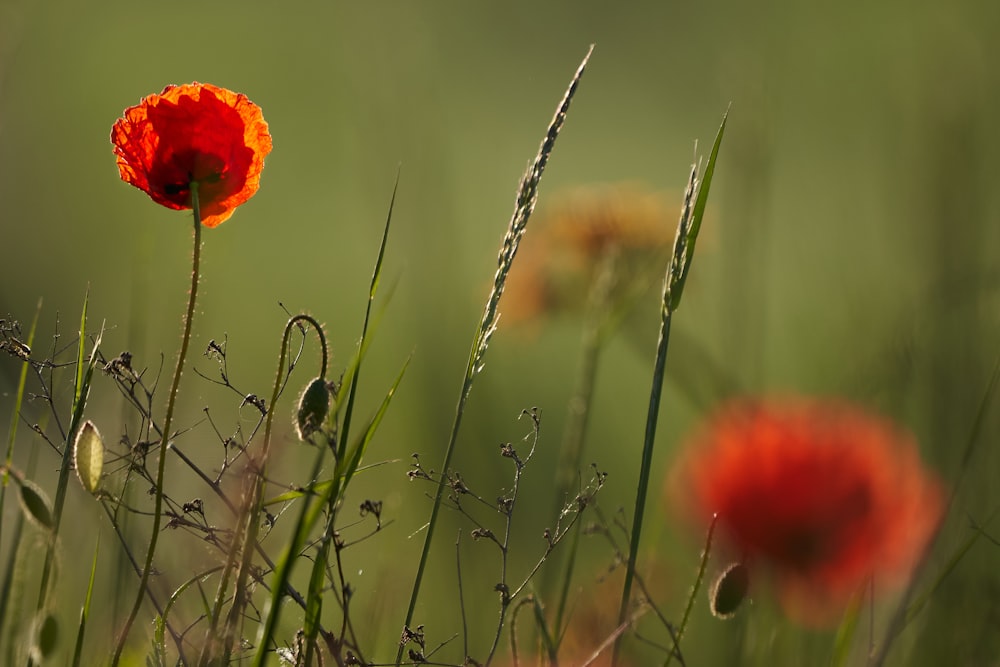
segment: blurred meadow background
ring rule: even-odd
[[[108,136],[121,110],[170,83],[209,82],[244,93],[261,107],[275,141],[256,196],[218,229],[206,230],[200,300],[178,417],[180,426],[198,424],[208,403],[224,431],[256,419],[252,408],[194,374],[217,375],[217,365],[200,354],[211,340],[226,340],[230,378],[244,393],[269,394],[285,312],[308,311],[327,326],[336,372],[353,354],[397,168],[401,173],[374,335],[361,380],[358,415],[371,415],[408,356],[413,359],[365,461],[389,461],[361,475],[351,494],[384,500],[383,531],[349,553],[360,631],[383,662],[394,653],[430,503],[431,486],[406,481],[411,452],[436,470],[447,440],[469,348],[495,270],[497,249],[513,207],[515,188],[573,71],[591,43],[597,45],[541,185],[535,223],[564,192],[620,182],[658,192],[667,203],[667,239],[672,237],[691,160],[707,153],[726,107],[732,107],[692,278],[674,324],[640,567],[654,571],[659,604],[677,616],[694,579],[703,537],[684,530],[661,500],[661,489],[682,438],[715,403],[734,393],[841,395],[875,407],[915,432],[925,459],[946,481],[955,479],[1000,350],[1000,39],[1000,4],[985,1],[800,3],[791,1],[671,3],[189,2],[147,3],[0,0],[0,315],[28,324],[43,299],[35,349],[45,349],[57,327],[68,345],[89,289],[89,328],[105,325],[104,352],[132,351],[137,367],[172,369],[190,268],[190,214],[160,208],[118,178]],[[538,454],[523,478],[517,568],[537,559],[549,517],[560,436],[578,372],[582,317],[554,312],[526,325],[504,317],[473,391],[453,466],[487,499],[511,484],[497,447],[529,432],[520,410],[537,405],[543,416]],[[658,279],[601,354],[584,458],[610,475],[598,499],[606,514],[633,503],[658,320]],[[890,656],[891,664],[995,664],[1000,653],[1000,549],[984,538],[967,553]],[[701,595],[685,643],[686,664],[815,664],[826,660],[831,635],[796,628],[762,598],[729,624],[711,618]],[[931,581],[977,525],[998,537],[1000,413],[989,405],[966,478],[927,569]],[[416,615],[434,645],[458,632],[453,541],[462,519],[445,513]],[[76,486],[65,532],[61,594],[71,628],[85,589],[95,530],[109,528],[93,502]],[[496,558],[469,542],[462,565],[469,606],[483,610],[469,637],[474,646],[490,642],[495,614]],[[124,409],[110,381],[98,376],[87,413],[111,440]],[[15,462],[23,466],[38,447],[37,481],[51,484],[59,460],[22,425]],[[584,539],[576,583],[589,589],[612,561],[606,543]],[[276,479],[291,479],[309,457],[281,422]],[[7,433],[20,364],[0,359],[0,432]],[[96,595],[113,599],[115,572],[122,564],[110,532],[103,543]],[[93,643],[109,642],[122,610],[109,603],[97,610]],[[218,438],[202,423],[185,447],[221,457]],[[287,392],[277,414],[292,414],[293,392]],[[119,584],[132,594],[134,577],[121,575]],[[530,224],[521,249],[533,246]],[[311,341],[303,364],[314,364]]]

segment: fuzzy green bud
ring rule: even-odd
[[[709,592],[711,610],[714,615],[721,619],[732,618],[747,595],[750,581],[748,567],[742,563],[734,563],[725,569],[714,582]]]
[[[324,378],[316,378],[309,383],[299,398],[296,416],[295,425],[298,436],[301,440],[305,440],[312,434],[319,430],[329,411],[331,399],[330,391]]]

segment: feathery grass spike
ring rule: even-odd
[[[699,164],[692,165],[692,170],[685,196],[685,200],[674,248],[674,256],[671,263],[666,306],[671,313],[679,306],[680,301],[693,258],[695,247],[703,218],[720,148],[728,117],[728,109],[724,116],[716,137],[702,177],[698,178]]]
[[[517,195],[516,205],[498,256],[498,265],[492,290],[484,311],[476,341],[473,360],[469,368],[470,373],[475,374],[482,370],[484,356],[490,340],[495,331],[498,317],[498,307],[511,266],[537,200],[539,183],[567,114],[569,107],[585,68],[594,49],[592,44],[576,72],[551,122],[534,161],[521,179]]]
[[[483,368],[485,353],[496,327],[499,313],[498,307],[510,269],[537,199],[538,185],[565,119],[571,102],[593,50],[592,44],[573,77],[556,111],[534,160],[520,182],[514,211],[500,249],[495,277],[473,345],[459,397],[456,414],[441,470],[444,475],[449,469],[464,409],[474,378]],[[406,615],[404,626],[408,628],[411,624],[443,495],[444,485],[439,485],[435,495]],[[403,649],[402,644],[397,651],[395,665],[402,663]]]

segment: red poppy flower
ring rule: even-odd
[[[855,593],[873,576],[876,593],[904,581],[911,572],[942,515],[942,491],[935,477],[923,468],[913,438],[889,422],[843,402],[792,400],[772,402],[737,401],[723,408],[691,443],[676,469],[677,499],[705,525],[716,512],[721,536],[752,571],[761,565],[773,575],[783,607],[795,619],[813,626],[835,621]]]
[[[155,202],[175,210],[192,208],[190,184],[197,182],[202,223],[208,227],[214,227],[226,220],[237,206],[247,201],[258,189],[264,158],[272,149],[272,142],[260,108],[243,95],[216,86],[196,83],[166,87],[161,94],[147,96],[139,105],[128,108],[113,126],[111,137],[121,177],[125,181],[147,193]]]

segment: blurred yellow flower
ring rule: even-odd
[[[630,298],[653,285],[660,286],[667,265],[675,228],[675,217],[665,195],[633,183],[578,187],[557,193],[549,206],[541,211],[508,278],[506,302],[503,311],[508,322],[523,323],[535,321],[544,316],[583,311],[596,287],[605,279],[605,300],[611,310],[626,304]]]

